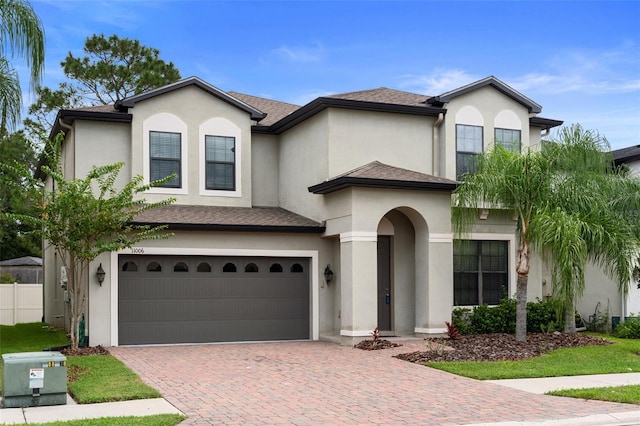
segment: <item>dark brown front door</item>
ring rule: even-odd
[[[391,236],[378,236],[377,249],[378,277],[378,329],[381,331],[392,331],[391,316],[391,299],[392,295],[391,288]]]

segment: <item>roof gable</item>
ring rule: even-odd
[[[492,75],[483,79],[440,95],[429,98],[427,101],[430,105],[438,106],[442,106],[450,101],[454,98],[476,90],[486,86],[490,86],[516,101],[526,107],[530,113],[540,113],[542,109],[540,105],[512,88]]]
[[[125,112],[130,108],[134,108],[136,103],[177,90],[181,89],[188,86],[194,86],[250,114],[251,119],[259,121],[263,119],[266,115],[265,113],[239,99],[196,77],[190,77],[147,92],[117,101],[114,107],[119,111]]]

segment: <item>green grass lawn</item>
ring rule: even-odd
[[[427,366],[471,378],[483,380],[548,377],[635,372],[640,372],[640,339],[620,339],[607,336],[597,335],[612,341],[614,345],[604,346],[588,346],[555,350],[538,357],[526,360],[517,361],[471,362],[440,362],[426,363]],[[640,404],[640,385],[582,389],[572,389],[548,392],[552,395],[625,403]]]
[[[152,398],[156,398],[161,396],[156,390],[143,383],[136,374],[121,362],[111,355],[90,355],[88,356],[71,356],[67,357],[68,376],[73,376],[76,380],[68,382],[68,390],[76,402],[83,404],[91,403]],[[67,341],[65,331],[52,329],[41,323],[29,323],[12,326],[0,326],[0,353],[36,352],[46,348],[64,345]]]
[[[78,404],[117,401],[160,397],[159,392],[143,383],[135,373],[114,357],[110,355],[91,355],[87,356],[67,356],[68,376],[73,376],[74,380],[67,383],[68,391]],[[67,343],[66,333],[62,330],[53,329],[41,323],[30,323],[11,326],[0,326],[0,353],[38,352],[46,348],[62,346]],[[55,422],[40,424],[42,426],[140,426],[173,426],[184,420],[187,416],[172,414],[138,417],[114,417],[94,419],[86,419],[64,422]],[[0,389],[2,389],[2,367],[0,363]]]
[[[539,357],[520,361],[464,362],[438,362],[426,363],[427,366],[467,377],[483,380],[567,376],[597,374],[640,372],[640,356],[636,355],[640,350],[640,339],[621,339],[605,336],[599,336],[613,341],[614,345],[602,346],[588,346],[576,348],[566,348],[549,352]]]

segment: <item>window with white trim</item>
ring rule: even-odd
[[[501,145],[508,150],[514,152],[521,152],[521,130],[506,129],[500,128],[495,128],[494,133],[495,131],[495,143]]]
[[[166,178],[174,173],[176,176],[160,185],[160,187],[177,188],[181,188],[181,133],[149,131],[150,181],[154,181]]]
[[[236,179],[235,164],[235,137],[205,135],[205,176],[205,188],[208,190],[219,190],[234,191]]]
[[[454,306],[495,305],[507,295],[508,287],[509,241],[474,240],[455,240],[453,247],[454,273]]]
[[[456,175],[457,179],[461,179],[466,174],[475,172],[477,165],[477,155],[483,152],[483,127],[470,125],[456,124],[456,148],[457,152],[456,159]]]

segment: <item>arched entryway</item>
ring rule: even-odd
[[[422,276],[426,277],[426,271],[420,272],[416,269],[427,267],[417,254],[422,251],[416,248],[417,242],[423,241],[426,234],[426,223],[420,214],[412,209],[404,207],[392,210],[385,214],[378,224],[377,259],[377,325],[382,335],[406,335],[413,334],[416,326],[416,277]],[[422,236],[416,232],[416,227],[422,230]],[[428,284],[423,279],[422,286]]]

